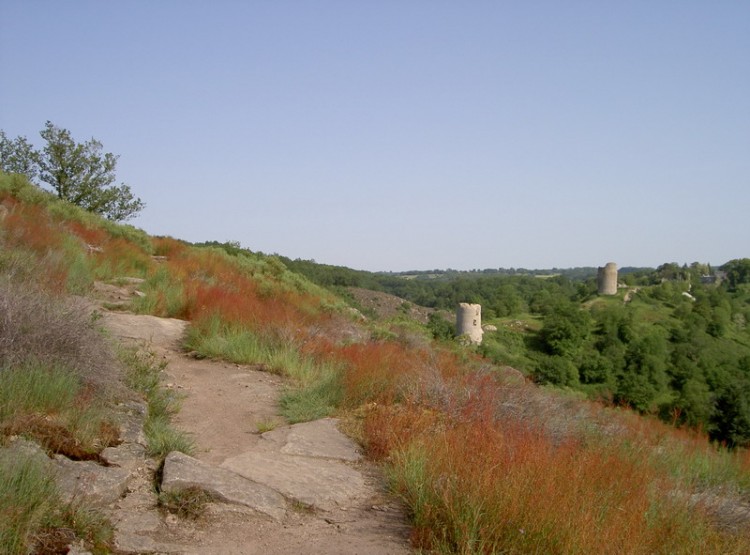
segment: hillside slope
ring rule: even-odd
[[[744,501],[750,483],[745,454],[717,448],[698,435],[680,431],[622,409],[606,408],[569,394],[542,389],[454,342],[434,343],[427,328],[404,318],[364,325],[343,300],[289,271],[278,258],[208,246],[197,247],[169,238],[152,238],[137,229],[109,224],[53,199],[14,177],[0,176],[0,202],[5,208],[1,231],[3,280],[23,289],[35,281],[49,294],[88,294],[96,288],[118,287],[138,279],[138,292],[126,304],[135,313],[190,321],[181,347],[193,357],[224,361],[211,363],[217,403],[249,375],[247,364],[283,379],[285,385],[278,400],[279,413],[290,425],[332,417],[339,418],[364,451],[386,471],[390,488],[405,504],[412,523],[411,543],[416,548],[440,552],[671,553],[750,553]],[[161,399],[175,400],[193,362],[184,358],[185,373],[168,379],[172,386]],[[169,457],[174,448],[156,449],[157,436],[150,436],[147,449],[157,457]],[[1,375],[18,374],[15,361],[5,358]],[[111,299],[104,308],[123,308],[121,299]],[[15,424],[12,435],[35,436]],[[184,400],[188,419],[191,396]],[[44,369],[55,376],[56,367]],[[262,429],[274,422],[259,422]]]

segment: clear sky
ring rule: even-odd
[[[253,250],[369,270],[598,266],[612,260],[620,266],[655,266],[667,261],[720,263],[750,255],[750,2],[741,0],[444,1],[440,0],[241,1],[221,0],[78,1],[0,0],[0,127],[11,137],[22,135],[38,146],[45,120],[70,130],[77,141],[98,138],[106,151],[119,154],[118,175],[148,206],[132,223],[150,233],[196,241],[232,239]]]

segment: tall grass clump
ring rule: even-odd
[[[649,462],[676,480],[684,491],[719,491],[725,495],[742,496],[750,487],[750,468],[747,450],[731,450],[721,445],[709,442],[707,436],[698,431],[686,428],[677,428],[655,418],[648,418],[629,412],[619,411],[618,418],[625,424],[620,439],[627,441],[626,445],[631,449],[640,448]]]
[[[26,205],[34,205],[43,210],[58,222],[64,222],[69,225],[92,230],[97,229],[114,239],[121,239],[133,244],[148,254],[153,254],[153,242],[146,232],[131,225],[111,221],[69,202],[59,199],[56,195],[33,184],[25,176],[17,174],[7,174],[0,171],[0,201],[11,199]],[[102,241],[89,240],[88,243],[94,246],[101,246]]]
[[[703,508],[708,505],[691,494],[700,473],[721,483],[724,479],[740,480],[737,463],[730,465],[699,449],[681,453],[694,462],[683,461],[680,477],[669,467],[668,442],[642,430],[634,431],[624,422],[596,424],[594,410],[582,422],[580,400],[557,401],[527,384],[508,386],[483,367],[436,348],[417,360],[383,357],[390,362],[380,369],[377,344],[348,349],[359,356],[349,357],[353,380],[363,386],[354,390],[356,400],[362,390],[376,393],[364,414],[363,439],[369,455],[385,461],[394,491],[403,498],[409,508],[414,526],[412,541],[416,548],[444,553],[747,553],[750,548],[748,535],[726,533]],[[382,395],[380,386],[373,388],[373,375],[383,381],[391,374],[398,376],[400,396]],[[609,411],[606,417],[617,419],[616,412]]]
[[[35,439],[50,451],[64,454],[74,458],[94,458],[103,448],[115,443],[118,435],[105,408],[107,401],[127,395],[117,363],[84,307],[51,295],[30,285],[24,286],[0,279],[0,436],[22,435]]]
[[[4,200],[3,206],[11,208],[2,223],[0,239],[3,249],[13,250],[18,249],[29,252],[38,261],[43,272],[35,277],[34,281],[42,284],[49,289],[60,293],[64,292],[67,279],[67,261],[63,254],[64,250],[63,246],[64,236],[56,225],[52,222],[43,208],[35,205],[27,205],[20,203],[14,198]]]
[[[406,386],[405,382],[418,376],[425,363],[423,353],[415,349],[409,349],[396,342],[370,342],[343,346],[333,351],[333,358],[341,361],[346,369],[342,374],[342,381],[345,392],[345,404],[353,408],[369,402],[390,403],[402,400]]]
[[[120,238],[111,238],[105,242],[103,247],[92,252],[89,257],[90,264],[93,268],[92,272],[98,280],[109,280],[124,276],[145,278],[152,269],[154,263],[148,252],[138,245]]]
[[[0,241],[6,248],[32,251],[44,267],[44,272],[34,280],[43,281],[50,289],[79,294],[89,289],[94,279],[109,279],[123,275],[144,276],[152,264],[150,256],[153,249],[150,238],[142,231],[128,225],[111,222],[67,202],[62,201],[33,185],[21,176],[0,174],[0,201],[6,213],[0,232]]]
[[[57,198],[53,193],[44,190],[30,182],[26,176],[19,174],[10,174],[0,171],[0,199],[12,197],[29,204],[48,204],[56,202]]]

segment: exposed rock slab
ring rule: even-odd
[[[14,437],[6,447],[0,447],[0,455],[9,456],[16,460],[20,458],[27,459],[33,459],[43,465],[50,465],[51,467],[52,462],[49,458],[44,450],[35,442],[19,437]]]
[[[124,468],[131,472],[135,470],[140,464],[141,466],[146,458],[146,450],[144,446],[136,443],[125,443],[118,446],[105,448],[100,455],[103,461],[112,466]]]
[[[141,344],[164,348],[176,348],[182,338],[188,323],[182,320],[171,318],[163,318],[147,315],[140,315],[105,312],[102,316],[102,323],[108,331],[118,338]]]
[[[69,501],[82,501],[92,506],[103,507],[115,502],[126,492],[130,478],[130,472],[127,468],[109,467],[101,466],[91,461],[77,462],[58,455],[54,460],[57,473],[57,483],[62,496]]]
[[[353,441],[338,430],[336,419],[326,418],[319,420],[291,425],[262,434],[262,439],[279,445],[281,453],[306,457],[325,458],[354,462],[361,460],[362,456],[357,445]]]
[[[226,460],[221,466],[249,479],[266,485],[299,502],[324,510],[330,510],[339,506],[346,506],[359,499],[364,495],[365,483],[361,473],[341,461],[318,459],[285,454],[271,451],[253,451]]]
[[[361,472],[347,464],[361,460],[356,444],[336,429],[336,419],[321,420],[284,427],[264,434],[254,450],[227,459],[221,466],[249,479],[266,485],[297,501],[325,510],[348,505],[365,496],[366,484]]]
[[[227,469],[212,466],[179,452],[172,452],[167,457],[164,464],[162,483],[162,491],[178,491],[194,487],[204,490],[224,502],[246,506],[276,519],[282,519],[286,512],[286,502],[283,496],[272,489]]]

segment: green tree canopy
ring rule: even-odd
[[[140,199],[134,196],[129,186],[123,183],[116,185],[115,168],[119,157],[111,153],[104,153],[102,143],[95,139],[80,143],[74,141],[70,132],[47,121],[40,134],[46,143],[40,151],[35,150],[23,136],[9,141],[4,132],[0,131],[0,166],[5,172],[23,173],[33,181],[37,178],[50,186],[60,199],[67,201],[114,221],[122,221],[132,218],[146,206]]]
[[[11,140],[6,135],[4,131],[0,130],[0,170],[9,173],[18,173],[26,175],[30,180],[34,181],[38,173],[35,150],[25,137],[17,137]]]
[[[727,274],[727,278],[731,289],[735,289],[742,284],[750,283],[750,258],[733,259],[721,267]]]
[[[589,335],[592,325],[591,318],[588,312],[581,310],[579,306],[567,301],[560,301],[553,310],[549,310],[543,319],[543,326],[539,333],[539,337],[548,354],[571,358],[576,355]]]

